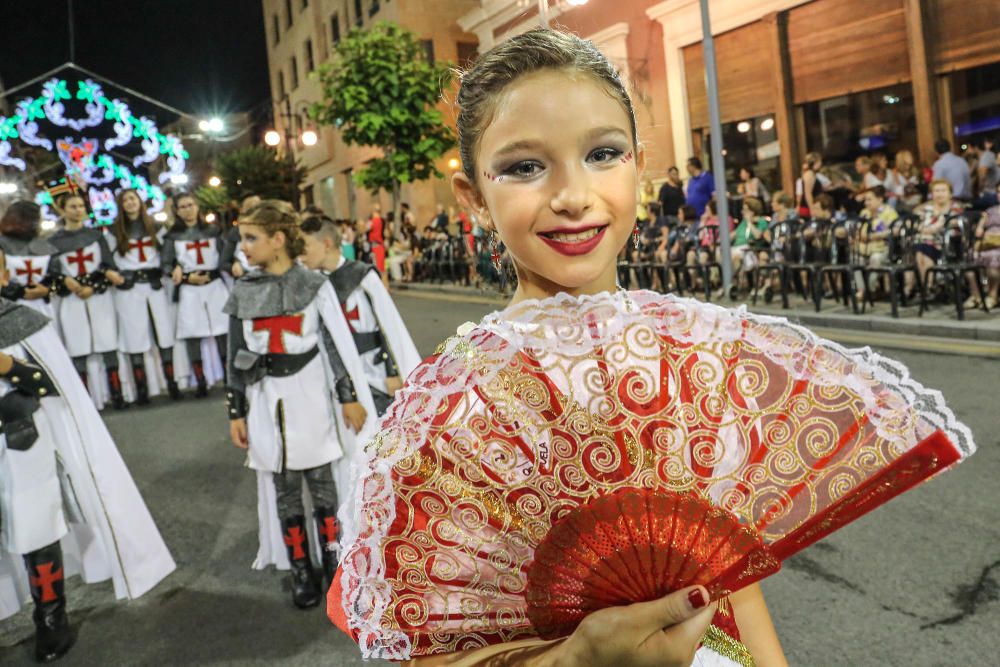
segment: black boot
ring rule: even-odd
[[[338,563],[337,553],[339,534],[339,524],[336,517],[336,512],[329,508],[319,507],[314,510],[314,515],[317,525],[317,530],[321,547],[323,574],[326,589],[331,584],[335,575]]]
[[[305,526],[305,520],[302,515],[286,518],[283,524],[283,534],[288,553],[291,568],[292,588],[292,599],[295,606],[302,609],[314,607],[320,603],[322,595],[310,560],[308,542]]]
[[[136,403],[139,405],[147,405],[150,403],[147,379],[144,367],[141,362],[133,365],[133,375],[136,387]]]
[[[182,399],[182,395],[176,382],[174,375],[174,371],[172,362],[164,362],[162,366],[167,385],[168,393],[171,399],[175,401]]]
[[[202,361],[192,361],[192,366],[196,379],[197,386],[196,389],[195,396],[199,398],[207,397],[208,393],[208,389],[206,379],[204,373]]]
[[[127,407],[122,394],[120,377],[117,369],[109,369],[107,373],[110,397],[112,405],[116,410],[121,410]]]
[[[33,618],[36,628],[35,657],[38,662],[52,662],[67,653],[75,641],[67,616],[66,607],[62,553],[58,542],[23,556],[28,573],[31,593],[35,607]]]

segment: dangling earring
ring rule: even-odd
[[[501,254],[499,248],[499,238],[497,233],[495,230],[491,232],[490,240],[491,256],[492,263],[496,271],[499,273],[501,269]]]
[[[637,221],[632,233],[634,249],[638,249],[639,247],[640,231],[638,221]]]

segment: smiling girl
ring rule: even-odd
[[[356,530],[346,535],[341,571],[328,595],[328,615],[358,642],[365,656],[430,665],[534,665],[781,666],[787,664],[758,584],[731,593],[691,584],[664,596],[662,580],[641,567],[623,574],[602,561],[570,584],[613,575],[639,587],[652,576],[657,595],[621,595],[617,606],[587,605],[585,593],[563,612],[595,609],[564,632],[547,633],[538,605],[560,613],[549,581],[533,577],[541,545],[569,513],[587,509],[593,500],[641,487],[660,493],[695,492],[722,503],[746,525],[755,526],[755,497],[732,485],[739,464],[780,438],[795,468],[816,436],[789,424],[791,406],[783,401],[813,383],[836,395],[866,383],[862,360],[822,346],[838,374],[799,361],[812,358],[822,343],[787,323],[650,292],[625,292],[616,285],[616,257],[634,233],[637,187],[645,161],[630,97],[616,71],[593,44],[557,31],[533,30],[508,40],[481,56],[460,81],[458,127],[463,170],[452,178],[456,198],[481,220],[495,248],[506,247],[519,281],[510,306],[460,330],[409,376],[360,463],[353,509],[360,517]],[[763,468],[745,486],[787,483]],[[874,398],[864,392],[861,406],[874,409]],[[893,416],[908,424],[917,417],[905,413]]]

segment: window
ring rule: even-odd
[[[1000,133],[1000,66],[1000,62],[955,72],[950,77],[951,97],[955,136],[959,149]]]
[[[286,89],[284,73],[281,69],[278,73],[278,79],[277,88],[280,98],[285,97],[287,93]]]
[[[280,41],[280,28],[278,15],[274,14],[272,17],[272,25],[273,41],[276,46]]]
[[[303,9],[303,10],[307,8],[309,3],[308,0],[301,0],[301,9]]]
[[[340,26],[339,15],[336,13],[332,15],[330,22],[331,32],[331,42],[335,44],[340,41],[341,34],[341,30]]]
[[[806,136],[806,151],[819,151],[828,165],[851,164],[858,157],[878,151],[890,156],[900,149],[915,151],[917,145],[914,106],[911,85],[907,83],[837,97],[803,105]]]
[[[457,42],[457,53],[458,65],[464,69],[469,67],[476,59],[478,55],[478,46],[476,43],[464,42]]]
[[[292,0],[285,0],[286,27],[287,28],[291,28],[293,21],[292,4]]]
[[[742,167],[750,168],[772,193],[781,187],[780,150],[773,116],[768,115],[722,124],[722,132],[727,183],[735,190],[735,184],[740,183],[739,174]],[[700,143],[706,153],[704,162],[711,171],[710,134],[708,128],[700,131]]]
[[[420,40],[420,43],[423,48],[427,62],[432,66],[435,62],[434,49],[433,40],[429,39],[424,40]]]
[[[312,40],[310,39],[305,41],[304,52],[305,58],[306,72],[312,72],[315,68]]]
[[[363,15],[362,0],[354,0],[355,20],[355,24],[360,27],[363,22]]]
[[[297,58],[294,56],[292,56],[290,61],[291,73],[291,90],[297,89],[299,82],[298,69]]]
[[[369,17],[373,17],[379,10],[380,6],[379,0],[372,0],[368,13]]]

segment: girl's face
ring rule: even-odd
[[[939,183],[933,186],[932,191],[932,198],[935,203],[942,205],[949,203],[952,197],[951,189],[948,185]]]
[[[65,202],[64,207],[64,215],[66,222],[75,225],[81,224],[86,219],[87,215],[86,207],[84,201],[79,197],[72,197]]]
[[[750,179],[750,175],[748,171],[745,169],[741,169],[739,173],[739,176],[742,181],[747,181]]]
[[[177,214],[186,225],[192,226],[197,223],[199,209],[195,200],[190,197],[186,197],[179,200],[176,209]]]
[[[128,192],[122,197],[122,207],[126,215],[131,219],[137,218],[141,207],[141,201],[136,193]]]
[[[635,226],[637,181],[643,165],[644,154],[633,145],[629,119],[623,106],[601,85],[587,75],[544,70],[520,78],[501,94],[492,121],[482,133],[478,149],[476,182],[471,184],[461,171],[452,179],[456,195],[469,208],[482,211],[485,227],[498,232],[514,262],[519,277],[519,298],[542,297],[561,292],[584,294],[613,290],[616,283],[616,259]]]
[[[262,226],[248,224],[241,224],[239,228],[241,240],[241,248],[245,254],[249,263],[255,266],[264,267],[276,259],[278,253],[285,245],[284,233],[278,232],[270,236]]]
[[[877,214],[883,203],[883,201],[870,191],[864,194],[864,203],[865,207],[871,214]]]

